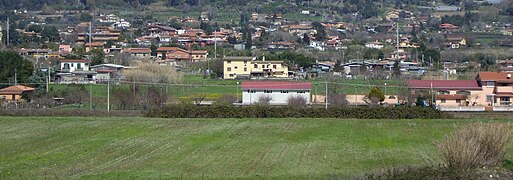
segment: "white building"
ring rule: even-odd
[[[284,105],[288,104],[289,97],[303,97],[309,105],[311,101],[311,82],[298,82],[276,81],[243,81],[242,84],[242,104],[247,105],[258,103],[260,99],[266,98],[270,98],[270,105]]]
[[[71,59],[66,59],[64,60],[60,60],[60,68],[61,72],[73,72],[78,70],[81,71],[89,71],[89,63],[87,60]]]

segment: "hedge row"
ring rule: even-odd
[[[185,106],[173,105],[151,110],[144,115],[148,117],[169,118],[345,118],[368,119],[414,119],[418,118],[425,119],[433,119],[450,118],[450,115],[444,113],[434,109],[429,108],[411,107],[395,107],[353,108],[331,107],[326,110],[326,109],[318,107],[311,107],[307,108],[283,106],[284,107],[258,106],[245,106],[241,107],[227,106]]]
[[[109,112],[105,110],[100,110],[66,109],[0,109],[0,116],[57,116],[68,117],[72,116],[91,117],[140,117],[143,115],[142,111],[136,111],[122,110],[124,111],[117,110]]]

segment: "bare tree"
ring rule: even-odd
[[[203,93],[199,93],[201,94],[196,94],[191,97],[191,98],[195,105],[199,106],[199,104],[200,106],[202,102],[206,99],[207,95]]]
[[[131,81],[140,82],[165,83],[180,83],[183,77],[183,74],[175,70],[175,68],[171,66],[163,66],[153,62],[137,62],[134,66],[138,68],[128,69],[123,72],[127,80]]]
[[[262,95],[264,96],[260,96],[257,100],[258,100],[257,104],[260,105],[266,106],[270,105],[271,100],[272,102],[272,97],[267,95]]]
[[[289,96],[287,100],[287,102],[289,106],[298,107],[305,107],[307,104],[307,99],[305,97],[301,96]]]
[[[164,92],[163,87],[151,86],[147,89],[146,96],[146,100],[144,106],[145,109],[149,109],[161,107],[167,102],[167,99],[168,97],[166,92]]]

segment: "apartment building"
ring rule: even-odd
[[[266,61],[264,57],[262,60],[257,60],[256,57],[223,57],[224,79],[249,78],[287,78],[289,73],[287,65],[282,61]]]

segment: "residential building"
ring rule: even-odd
[[[266,61],[264,56],[264,59],[260,61],[253,57],[223,57],[224,79],[249,78],[287,78],[289,73],[288,68],[283,61]]]
[[[268,44],[267,45],[267,49],[270,50],[286,50],[295,49],[295,43],[289,42],[282,41],[278,42],[272,42]]]
[[[435,97],[436,101],[435,104],[439,106],[487,106],[479,99],[482,95],[482,89],[476,80],[408,80],[407,83],[409,89],[413,92],[423,92],[426,97],[430,94]]]
[[[123,52],[130,54],[132,57],[143,58],[147,58],[151,56],[151,50],[148,48],[125,48],[127,49],[123,49]]]
[[[476,79],[482,87],[483,92],[481,98],[480,96],[481,101],[485,102],[489,105],[494,106],[511,106],[511,99],[513,96],[513,84],[512,73],[508,72],[480,72],[476,78]]]
[[[204,50],[193,50],[190,52],[191,56],[190,54],[191,59],[193,62],[200,61],[204,61],[206,60],[208,55],[208,51]]]
[[[376,41],[374,42],[367,42],[365,45],[365,47],[373,49],[381,49],[383,48],[385,44],[381,42]]]
[[[448,35],[446,39],[446,46],[450,48],[455,49],[465,46],[467,46],[467,43],[465,37],[457,35]]]
[[[85,46],[85,51],[88,52],[89,52],[96,49],[103,49],[104,45],[104,43],[102,42],[93,42],[91,43],[86,43]]]
[[[513,60],[500,60],[502,61],[498,61],[499,67],[500,67],[500,71],[505,72],[513,72]]]
[[[65,60],[60,60],[60,71],[63,72],[73,72],[78,70],[81,71],[88,71],[89,69],[89,62],[88,60],[74,59],[63,59]]]
[[[11,86],[1,89],[0,90],[0,99],[3,99],[8,102],[13,102],[21,100],[22,94],[26,92],[31,92],[35,90],[34,88],[29,87],[21,85],[13,85],[15,86]]]
[[[307,104],[311,104],[311,82],[298,82],[276,81],[242,81],[242,104],[247,105],[258,103],[261,99],[268,99],[270,105],[285,105],[288,103],[288,99],[292,97],[298,97],[306,99]]]

